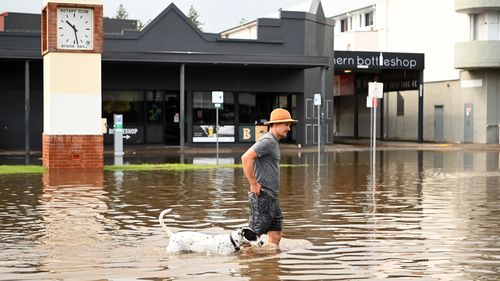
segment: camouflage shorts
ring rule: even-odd
[[[283,218],[278,199],[273,198],[267,193],[263,190],[261,190],[260,196],[257,197],[253,192],[249,192],[248,198],[250,210],[249,215],[249,226],[259,235],[265,234],[269,231],[282,231]]]

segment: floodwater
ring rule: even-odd
[[[0,175],[0,280],[305,280],[490,280],[500,280],[500,177],[498,152],[436,151],[384,151],[377,154],[376,167],[372,170],[369,152],[345,152],[300,154],[282,155],[282,163],[308,165],[282,168],[281,203],[285,218],[283,243],[279,252],[259,249],[222,256],[199,254],[165,254],[168,239],[156,220],[163,208],[173,208],[166,221],[173,231],[192,230],[222,234],[246,224],[248,186],[241,169],[226,168],[180,172],[150,171],[103,172],[81,171],[73,173],[52,171],[43,175]]]

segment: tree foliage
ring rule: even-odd
[[[128,19],[128,13],[125,8],[123,4],[119,4],[115,15],[115,19]]]
[[[201,26],[204,24],[202,23],[198,20],[199,16],[198,12],[197,11],[194,7],[195,6],[191,5],[189,10],[188,17],[191,21],[198,29],[202,30]]]

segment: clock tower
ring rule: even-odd
[[[41,50],[43,58],[44,95],[43,122],[43,165],[48,168],[103,168],[103,138],[101,128],[101,106],[102,102],[101,87],[101,56],[103,49],[103,11],[102,0],[44,0],[42,15],[42,27]]]

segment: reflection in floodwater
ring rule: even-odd
[[[34,252],[45,257],[38,266],[38,271],[51,272],[59,272],[64,276],[64,269],[73,267],[76,261],[80,268],[91,268],[106,261],[106,256],[101,256],[98,242],[112,239],[105,229],[109,223],[104,218],[104,214],[108,212],[108,208],[105,202],[107,198],[103,185],[103,170],[76,171],[71,173],[64,171],[58,170],[44,173],[43,178],[42,195],[39,200],[37,210],[41,215],[42,224],[44,228],[44,234],[39,240]]]
[[[221,234],[246,224],[248,215],[247,198],[248,185],[241,169],[233,168],[187,171],[103,171],[52,172],[41,175],[24,175],[0,176],[0,201],[1,245],[0,280],[104,279],[221,280],[230,278],[244,280],[323,280],[327,279],[360,280],[381,280],[389,278],[417,280],[497,280],[500,273],[500,193],[499,153],[494,152],[391,151],[377,152],[376,173],[372,172],[369,152],[303,153],[296,155],[282,155],[282,164],[309,164],[305,166],[283,167],[281,171],[281,202],[284,213],[284,238],[280,252],[253,250],[226,256],[207,256],[203,254],[166,255],[165,250],[168,239],[157,223],[158,213],[165,208],[173,208],[167,219],[173,231],[196,230]]]

